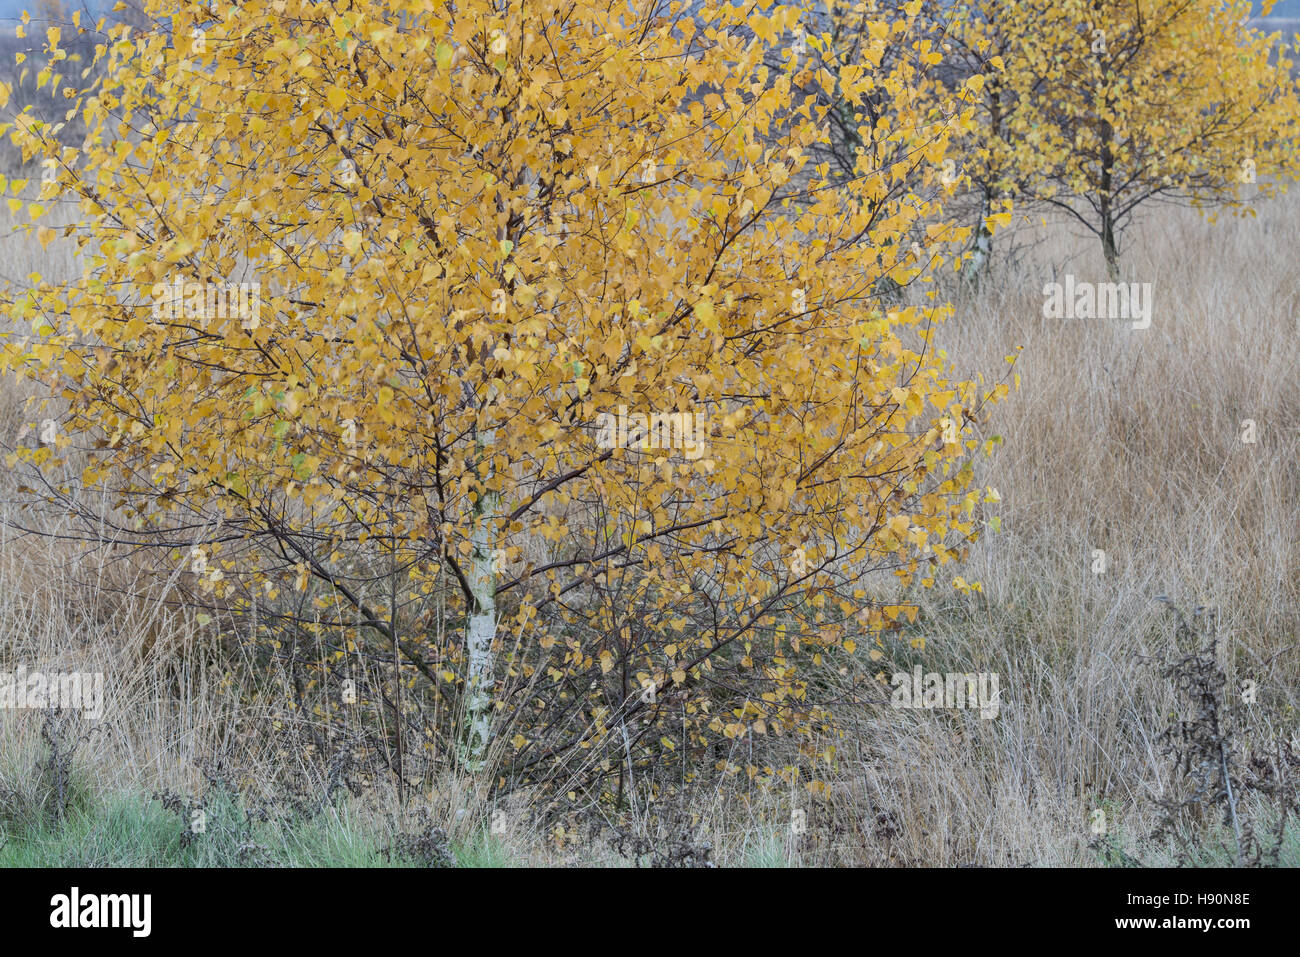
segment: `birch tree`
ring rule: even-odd
[[[1289,61],[1278,39],[1248,25],[1251,5],[1243,0],[1060,0],[981,0],[955,7],[946,31],[965,56],[988,56],[980,110],[970,135],[959,145],[974,181],[1023,205],[1051,206],[1096,237],[1112,282],[1119,278],[1123,234],[1139,209],[1149,202],[1174,202],[1209,210],[1225,208],[1249,213],[1254,199],[1274,194],[1296,178],[1300,107]]]
[[[927,343],[945,309],[888,309],[873,292],[881,278],[913,279],[920,270],[903,237],[942,257],[942,210],[894,186],[943,165],[948,134],[906,112],[860,130],[865,143],[914,144],[877,166],[869,149],[838,190],[809,158],[827,120],[765,56],[794,25],[794,13],[725,6],[686,16],[676,6],[361,0],[344,6],[285,0],[175,7],[149,0],[145,29],[110,28],[97,50],[106,78],[82,89],[78,76],[58,76],[60,31],[46,33],[50,77],[92,130],[81,150],[54,147],[57,122],[20,112],[3,130],[28,156],[53,158],[57,173],[26,210],[42,243],[56,234],[40,220],[56,197],[77,203],[84,275],[59,285],[34,276],[8,286],[2,301],[25,327],[5,345],[3,368],[41,384],[58,437],[17,447],[10,462],[43,470],[49,500],[89,518],[88,494],[108,495],[113,539],[160,555],[202,599],[235,615],[272,607],[325,645],[310,675],[324,686],[366,649],[397,648],[403,696],[427,714],[460,713],[458,732],[431,721],[418,744],[472,769],[525,779],[577,756],[597,775],[624,775],[672,747],[694,751],[743,734],[800,733],[818,721],[805,672],[872,643],[915,609],[863,584],[873,572],[932,587],[974,587],[949,571],[983,526],[970,455],[992,447],[978,432],[984,409],[1007,385],[960,381]],[[853,62],[838,66],[837,86],[849,101],[909,77]]]

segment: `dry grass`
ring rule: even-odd
[[[1083,281],[1106,278],[1095,244],[1062,224],[1020,227],[1016,239],[1034,242],[963,300],[936,340],[966,371],[997,370],[1019,345],[1021,388],[996,410],[990,429],[1006,438],[983,478],[1002,493],[1003,532],[983,538],[960,573],[983,584],[983,600],[927,597],[919,627],[926,670],[997,671],[1002,691],[999,718],[863,707],[846,712],[826,795],[775,793],[740,803],[723,784],[701,793],[695,813],[718,863],[1078,864],[1096,861],[1087,849],[1089,813],[1103,804],[1124,834],[1145,835],[1154,824],[1152,800],[1168,783],[1155,740],[1174,704],[1170,691],[1137,656],[1167,652],[1172,632],[1157,596],[1218,608],[1229,676],[1259,683],[1259,719],[1290,735],[1300,686],[1300,647],[1294,643],[1300,600],[1300,397],[1294,388],[1300,361],[1300,274],[1289,268],[1300,206],[1298,196],[1261,205],[1258,218],[1208,224],[1189,210],[1156,209],[1129,235],[1125,266],[1131,280],[1155,284],[1152,328],[1138,332],[1117,321],[1043,319],[1043,285],[1070,272]],[[197,786],[204,756],[240,750],[240,721],[276,719],[273,713],[242,715],[239,695],[223,687],[221,665],[200,643],[192,615],[135,597],[130,565],[0,531],[0,670],[64,667],[107,672],[111,701],[93,743],[79,752],[79,770],[100,793],[138,793]],[[498,840],[517,863],[618,862],[608,847],[532,834],[514,812]],[[32,773],[40,715],[0,712],[0,793],[21,790]],[[448,781],[429,802],[434,820],[463,838],[486,821],[472,782]],[[0,241],[8,275],[73,268],[66,246],[48,253],[18,237]],[[249,750],[239,756],[244,766],[269,777],[284,756]],[[23,417],[8,385],[0,428],[14,430]],[[791,807],[807,810],[808,834],[796,839],[789,832]],[[1256,422],[1258,442],[1241,442],[1244,419]],[[1092,572],[1093,549],[1105,550],[1106,574]],[[378,819],[392,802],[380,793],[372,805]]]
[[[1002,708],[995,722],[886,709],[858,720],[844,743],[833,812],[858,825],[850,856],[936,865],[1086,862],[1089,814],[1104,801],[1130,834],[1150,832],[1151,798],[1166,782],[1155,741],[1174,705],[1170,689],[1136,657],[1167,652],[1172,629],[1157,596],[1217,608],[1229,678],[1259,683],[1261,720],[1292,721],[1300,688],[1300,648],[1295,642],[1300,593],[1300,398],[1294,388],[1300,361],[1300,279],[1281,254],[1300,217],[1300,197],[1263,204],[1256,219],[1224,219],[1212,227],[1190,210],[1157,209],[1128,237],[1127,279],[1155,285],[1152,328],[1137,331],[1120,321],[1043,319],[1043,285],[1072,272],[1079,281],[1105,281],[1105,269],[1095,244],[1058,224],[1038,231],[1038,243],[962,304],[936,341],[967,369],[992,369],[1019,345],[1021,389],[997,409],[991,429],[1007,441],[986,469],[985,481],[1001,490],[1003,531],[982,540],[962,573],[983,583],[985,601],[926,608],[926,670],[987,670],[1001,674]],[[1107,553],[1106,574],[1092,574],[1093,549]],[[1243,419],[1255,420],[1258,442],[1242,443]]]

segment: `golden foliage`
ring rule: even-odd
[[[893,145],[883,166],[865,149],[852,179],[834,188],[808,150],[826,136],[824,116],[762,59],[796,21],[785,7],[766,17],[730,5],[668,18],[561,0],[522,3],[355,2],[345,11],[297,0],[176,8],[149,0],[150,29],[113,28],[99,51],[107,77],[71,98],[93,132],[81,151],[64,150],[43,199],[72,195],[81,205],[84,276],[57,286],[36,277],[5,292],[5,305],[40,333],[8,343],[3,367],[39,379],[68,403],[57,444],[19,452],[49,466],[75,438],[94,445],[81,482],[112,491],[136,537],[164,541],[212,599],[239,609],[297,592],[312,602],[297,615],[334,626],[340,656],[369,628],[402,645],[425,695],[461,686],[468,663],[457,641],[423,627],[438,600],[455,621],[483,608],[473,578],[489,555],[502,617],[493,649],[520,767],[597,739],[631,714],[705,736],[780,731],[810,719],[801,662],[846,653],[914,608],[872,601],[863,576],[881,569],[931,586],[980,530],[969,459],[981,406],[1007,389],[953,380],[927,340],[944,307],[906,308],[880,299],[880,284],[922,278],[917,238],[931,261],[962,235],[905,184],[941,166],[950,127],[904,108],[861,128],[865,142]],[[701,454],[608,438],[598,422],[623,411],[703,423]],[[833,79],[845,96],[908,86],[910,66],[847,63]],[[19,115],[6,131],[30,155],[54,155],[51,127]],[[541,746],[535,735],[572,717],[575,737]]]

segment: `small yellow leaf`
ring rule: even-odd
[[[707,300],[702,300],[694,306],[694,312],[704,326],[710,331],[715,332],[719,331],[719,325],[715,315],[713,303]]]

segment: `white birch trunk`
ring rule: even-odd
[[[468,577],[472,599],[466,621],[466,646],[468,665],[464,714],[465,729],[462,762],[468,772],[477,773],[482,770],[490,737],[494,681],[493,643],[497,625],[493,539],[500,498],[498,492],[486,490],[494,477],[490,463],[495,433],[487,432],[478,440],[481,484],[480,496],[473,507],[473,525],[471,533],[472,554]]]

